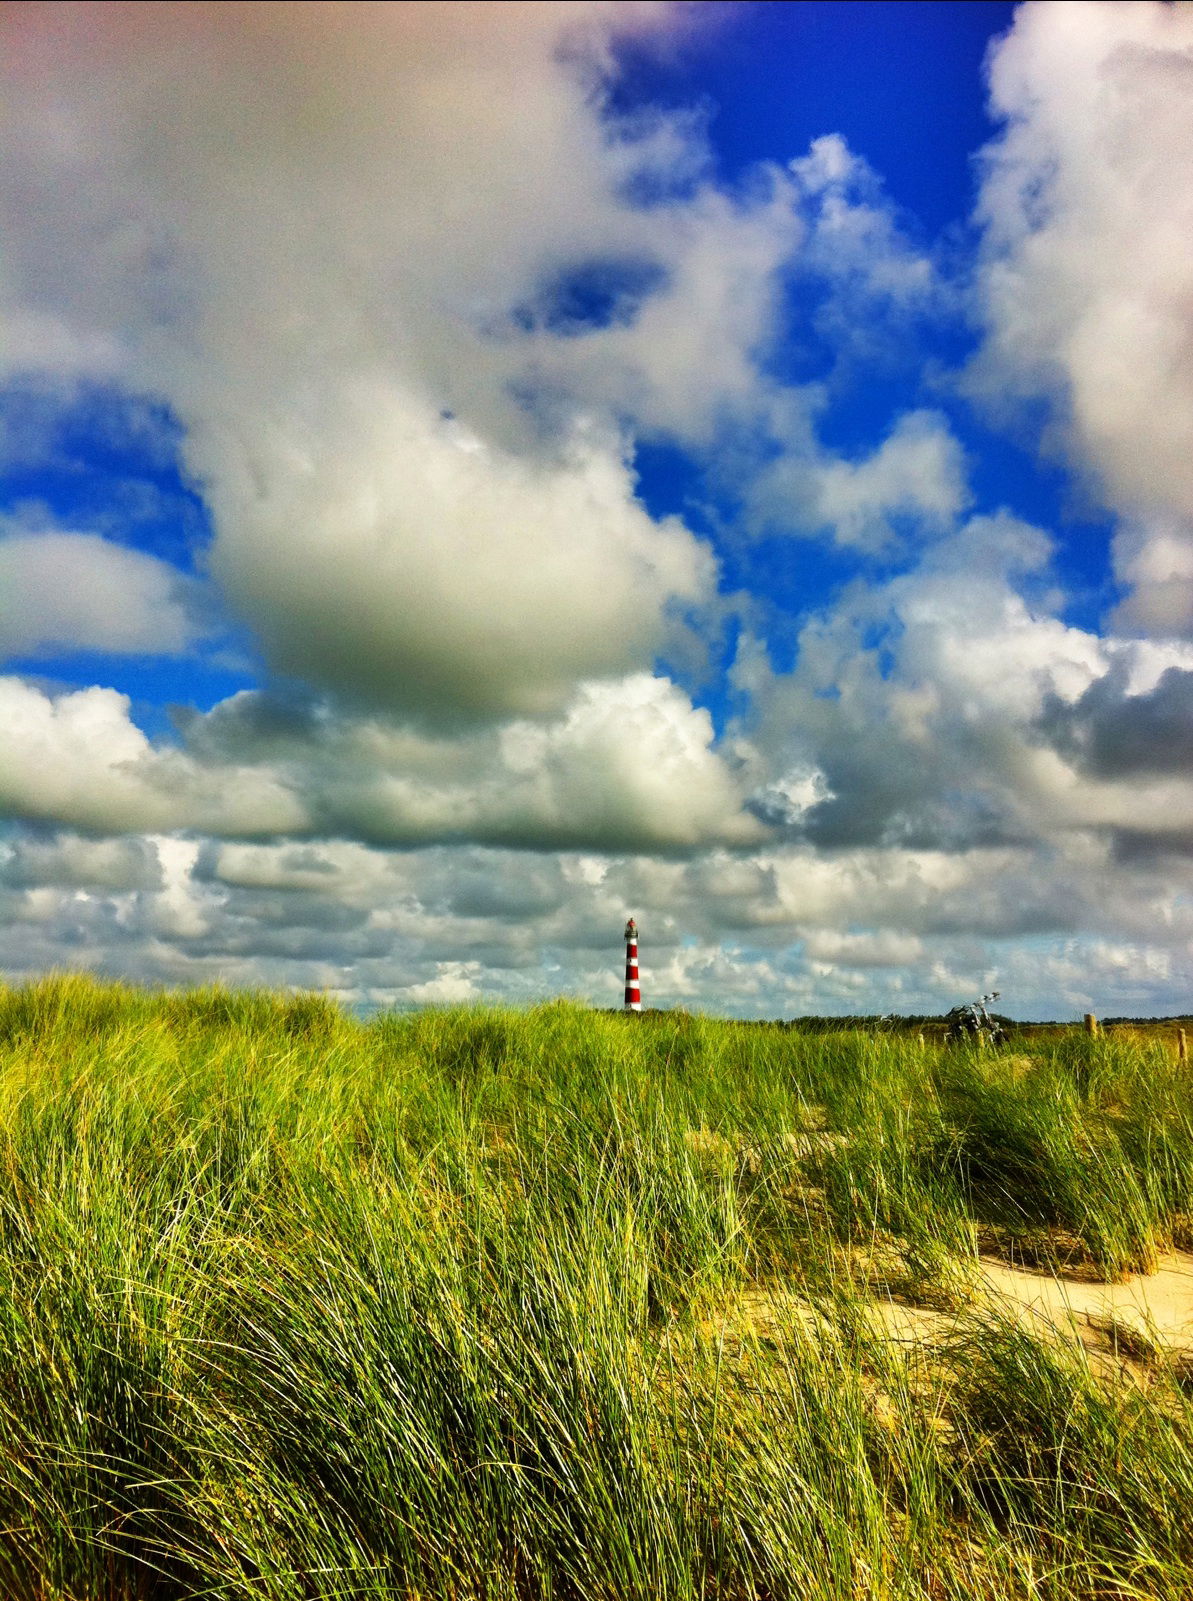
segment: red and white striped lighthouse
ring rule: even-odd
[[[625,930],[626,953],[624,1009],[634,1011],[641,1011],[641,996],[639,982],[638,957],[638,933],[635,921],[632,917],[627,922]]]

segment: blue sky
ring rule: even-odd
[[[1189,9],[1155,4],[835,3],[567,4],[6,8],[0,313],[0,971],[14,979],[63,965],[161,983],[256,982],[327,989],[360,1006],[566,994],[616,1004],[621,922],[639,918],[645,1000],[747,1015],[939,1010],[995,986],[1018,1017],[1187,1011],[1193,975],[1193,264],[1193,23]]]

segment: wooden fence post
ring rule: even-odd
[[[1181,1028],[1177,1030],[1177,1050],[1178,1060],[1182,1062],[1188,1062],[1188,1047],[1186,1030]]]
[[[1099,1032],[1098,1020],[1093,1012],[1084,1014],[1084,1023],[1085,1031],[1091,1036],[1096,1037]]]

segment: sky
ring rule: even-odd
[[[940,1011],[995,988],[1015,1018],[1169,1014],[1193,1007],[1193,7],[1158,3],[638,3],[237,4],[4,4],[0,21],[0,975],[12,982],[66,968],[154,984],[259,984],[326,990],[356,1008],[567,997],[618,1006],[625,916],[640,923],[643,1003],[749,1017]]]

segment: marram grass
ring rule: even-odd
[[[318,998],[211,992],[160,995],[65,978],[0,992],[0,1591],[13,1601],[121,1601],[125,1598],[691,1598],[1176,1598],[1193,1594],[1193,1416],[1179,1383],[1161,1367],[1133,1384],[1095,1373],[1079,1347],[1037,1337],[964,1299],[978,1241],[1121,1275],[1187,1235],[1193,1206],[1193,1128],[1187,1071],[1161,1044],[1059,1035],[1023,1055],[942,1050],[891,1036],[800,1034],[676,1015],[624,1018],[566,1005],[351,1020]],[[906,1347],[882,1337],[869,1311],[878,1293],[958,1308],[935,1345]]]

